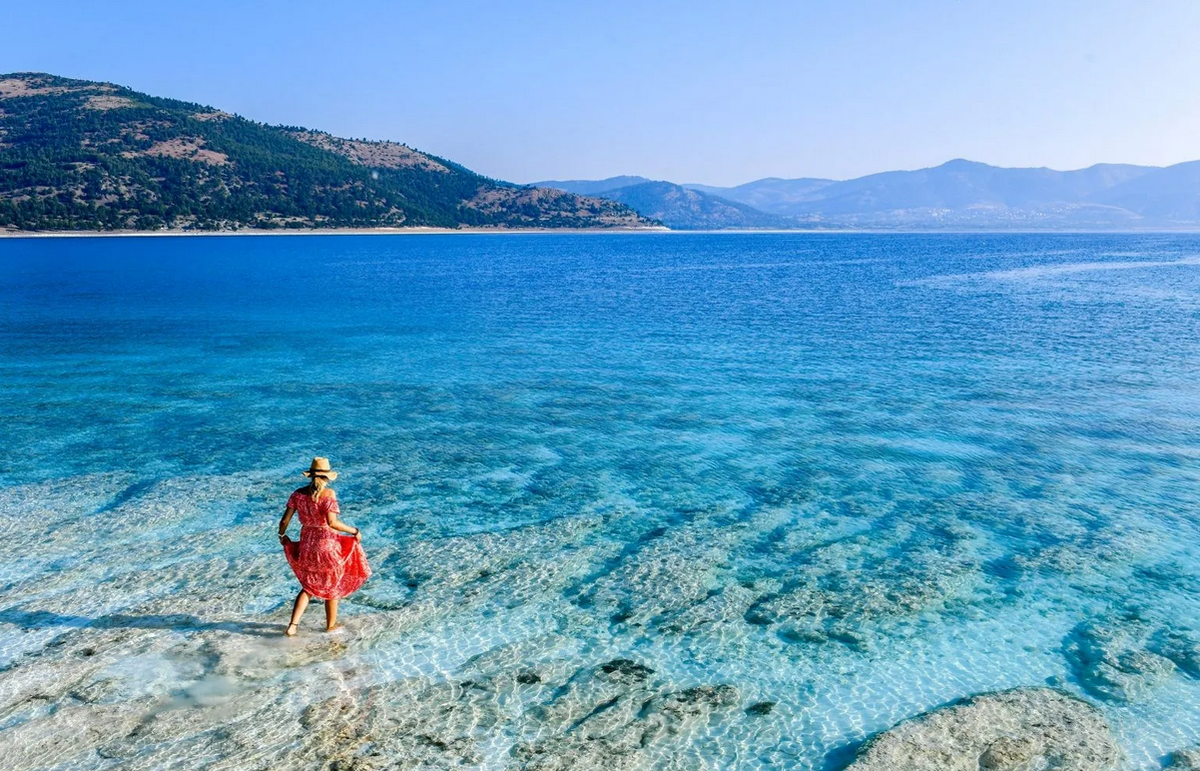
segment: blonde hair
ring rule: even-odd
[[[312,490],[311,497],[314,502],[318,501],[322,492],[329,484],[329,480],[325,477],[314,474],[311,478],[310,487]]]

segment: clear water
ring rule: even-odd
[[[1114,630],[1113,656],[1157,650],[1155,639],[1200,640],[1200,238],[1186,235],[1054,235],[611,234],[399,237],[339,236],[0,240],[0,443],[5,455],[0,578],[0,738],[16,768],[306,767],[339,756],[375,769],[386,757],[424,766],[838,769],[864,737],[959,696],[1019,685],[1057,684],[1097,704],[1112,725],[1133,768],[1158,768],[1166,752],[1200,743],[1200,685],[1182,658],[1158,672],[1127,671],[1128,693],[1107,694],[1069,652],[1087,623]],[[360,526],[376,576],[342,607],[348,630],[330,639],[314,606],[298,639],[279,638],[296,587],[273,536],[281,507],[310,457],[332,458],[345,520]],[[734,687],[681,716],[653,705],[701,685]],[[596,667],[619,658],[649,669],[608,675]],[[744,711],[764,700],[777,703],[765,716]]]

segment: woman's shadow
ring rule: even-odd
[[[18,608],[10,608],[0,612],[0,623],[8,623],[28,631],[52,628],[81,628],[106,629],[118,628],[137,629],[163,629],[179,631],[223,631],[254,636],[277,636],[281,626],[264,622],[234,621],[205,622],[195,616],[187,614],[134,615],[112,614],[94,618],[59,614],[46,611],[25,611]]]

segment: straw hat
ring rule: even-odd
[[[305,476],[310,478],[314,476],[324,477],[330,481],[337,480],[338,472],[332,470],[328,459],[323,457],[315,457],[312,462],[310,467],[311,468],[301,473]]]

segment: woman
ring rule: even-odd
[[[311,483],[294,491],[290,497],[279,525],[279,537],[286,557],[302,587],[295,601],[290,623],[285,631],[286,636],[294,636],[298,630],[298,624],[311,598],[324,599],[326,610],[326,631],[332,632],[342,627],[337,622],[338,600],[355,592],[371,574],[361,543],[361,531],[340,521],[338,503],[334,491],[328,484],[338,477],[326,458],[315,457],[308,471],[302,472]],[[302,526],[299,542],[292,542],[286,534],[292,515],[297,512]],[[338,536],[339,531],[353,537]]]

